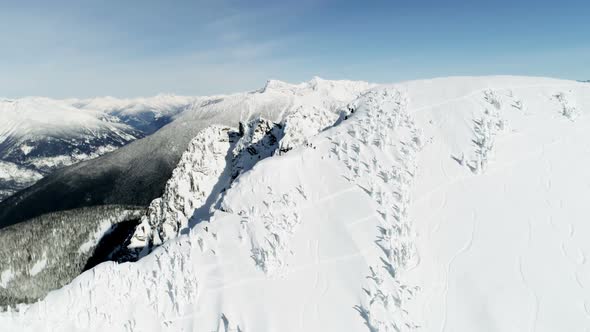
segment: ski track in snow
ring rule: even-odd
[[[540,147],[532,150],[532,151],[521,154],[521,158],[508,162],[500,163],[494,160],[494,167],[486,171],[486,175],[492,175],[502,173],[520,164],[534,159],[543,156],[545,148],[552,146],[555,146],[571,137],[579,133],[569,133],[564,137],[549,144],[544,144]],[[420,202],[428,199],[433,195],[446,189],[451,186],[459,184],[460,182],[473,179],[472,174],[464,174],[466,175],[452,177],[446,182],[444,182],[419,196],[413,201]]]
[[[518,269],[521,281],[534,299],[533,309],[531,314],[529,331],[532,332],[536,331],[537,320],[539,308],[539,298],[534,288],[528,283],[523,267],[525,254],[522,251],[518,257]],[[533,240],[533,225],[531,220],[528,220],[527,226],[526,241],[526,250],[530,249],[532,238]]]
[[[540,157],[544,160],[543,156],[545,149],[551,146],[557,146],[579,134],[576,132],[572,133],[568,132],[565,136],[548,144],[544,144],[539,148],[519,155],[519,158],[511,161],[502,163],[494,161],[494,166],[485,173],[492,176],[503,173],[521,164],[527,163]],[[456,185],[462,182],[474,178],[470,175],[456,176],[450,179],[441,163],[440,171],[444,180],[440,185],[429,191],[421,194],[417,201],[426,201],[436,193],[447,190],[451,186]],[[538,313],[540,305],[539,298],[534,289],[530,286],[526,280],[522,266],[524,264],[522,254],[518,263],[522,281],[529,290],[534,298],[534,307],[530,324],[530,331],[536,330]],[[563,240],[560,246],[564,258],[568,258],[572,257],[572,260],[582,261],[584,260],[579,258],[574,259],[569,251],[568,240],[574,238],[576,231],[576,226],[571,223],[567,223],[567,239]],[[459,254],[464,254],[472,244],[472,238],[467,245],[450,259],[449,267],[446,275],[450,275],[450,270],[452,265],[456,260]],[[436,232],[440,227],[444,219],[439,219],[431,231],[431,233]],[[545,180],[547,192],[552,189],[552,183],[550,178]],[[528,242],[530,242],[532,234],[531,225],[529,220],[529,225]],[[446,204],[446,195],[442,195],[443,199],[439,201],[441,205]],[[545,163],[549,174],[552,172],[550,163]],[[583,284],[575,274],[577,280],[576,283],[583,289]],[[446,309],[445,311],[443,327],[440,329],[445,331],[446,317]],[[442,208],[436,207],[431,215],[436,215],[437,211]],[[471,97],[477,95],[477,92],[460,98]],[[508,188],[504,184],[504,191],[507,192]],[[559,200],[560,207],[563,205],[563,201]],[[428,106],[423,109],[425,109],[434,106]],[[560,85],[556,87],[564,87]]]
[[[471,248],[473,244],[477,227],[477,215],[475,211],[472,214],[472,226],[471,230],[470,235],[466,242],[461,249],[454,254],[449,261],[446,268],[447,274],[445,282],[444,297],[445,298],[444,313],[443,319],[441,325],[440,331],[443,332],[447,330],[447,318],[448,298],[448,294],[450,279],[449,280],[454,262],[461,256],[466,254]]]

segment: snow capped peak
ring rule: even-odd
[[[293,90],[295,87],[295,85],[284,82],[279,80],[270,79],[266,82],[265,86],[259,91],[262,93],[266,92],[270,90],[281,91]]]
[[[310,84],[314,84],[314,85],[321,82],[326,81],[328,81],[318,76],[313,76],[311,80],[309,82]]]
[[[82,112],[74,106],[66,102],[42,97],[28,97],[14,100],[0,102],[0,116],[2,116],[3,122],[0,126],[0,131],[5,130],[9,127],[14,134],[24,133],[34,131],[57,130],[64,128],[72,127],[76,129],[87,127],[96,128],[101,123],[100,116],[103,115],[100,111],[90,110]]]
[[[268,90],[287,91],[292,91],[300,89],[307,89],[316,90],[323,84],[337,83],[342,81],[328,81],[316,76],[314,76],[310,81],[304,82],[297,84],[288,83],[280,80],[270,79],[267,82],[265,86],[262,90],[263,92]]]
[[[307,94],[314,92],[325,94],[330,94],[334,95],[341,94],[352,91],[365,90],[376,85],[360,81],[334,80],[326,80],[316,76],[309,81],[297,84],[288,83],[278,80],[268,80],[264,88],[258,91],[261,93],[270,92],[270,91],[277,92],[300,95]]]
[[[174,111],[175,107],[189,105],[199,99],[198,97],[179,96],[171,94],[159,94],[155,96],[147,98],[142,98],[122,99],[110,97],[101,97],[89,99],[77,100],[71,100],[70,102],[80,108],[87,109],[99,109],[110,113],[113,112],[123,112],[127,114],[131,114],[141,112],[148,110],[169,111]]]
[[[356,85],[364,83],[365,82],[355,82],[343,80],[334,81],[332,80],[326,80],[317,76],[315,76],[305,84],[314,90],[327,90],[336,86],[341,85],[351,84],[356,84]]]

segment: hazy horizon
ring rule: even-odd
[[[586,41],[590,23],[585,16],[590,6],[583,1],[569,0],[558,3],[526,0],[515,4],[505,0],[482,4],[458,1],[409,3],[382,1],[363,3],[344,1],[286,1],[278,4],[261,1],[178,1],[173,4],[153,1],[119,3],[114,1],[80,5],[79,1],[52,1],[0,2],[0,40],[5,47],[0,54],[0,96],[10,98],[37,96],[57,98],[106,96],[123,97],[153,96],[159,94],[200,95],[222,94],[259,89],[270,78],[294,83],[306,81],[316,76],[328,79],[346,79],[385,83],[444,76],[505,75],[542,76],[578,80],[590,79],[590,48]]]

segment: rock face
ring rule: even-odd
[[[283,129],[283,125],[274,123],[268,120],[261,118],[256,118],[246,123],[240,123],[239,127],[240,139],[232,152],[232,180],[236,179],[239,175],[251,169],[258,162],[275,154],[279,146],[279,142],[284,137]]]
[[[256,118],[248,122],[239,124],[239,131],[226,127],[212,126],[204,130],[193,139],[167,184],[163,197],[153,200],[129,244],[129,248],[134,251],[135,255],[144,256],[152,249],[188,230],[191,219],[195,221],[206,218],[216,207],[223,194],[240,174],[249,170],[259,161],[273,155],[278,147],[278,143],[282,135],[282,126],[261,118]]]
[[[154,200],[149,206],[147,214],[142,218],[141,222],[131,240],[130,249],[145,249],[144,256],[153,247],[179,235],[182,230],[186,230],[189,225],[189,221],[196,209],[203,208],[206,202],[212,202],[217,198],[213,196],[223,190],[224,184],[219,182],[230,176],[226,170],[232,164],[231,152],[238,138],[237,132],[228,127],[212,126],[202,131],[190,142],[189,147],[182,157],[171,178],[167,183],[163,196]]]

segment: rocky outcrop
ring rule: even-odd
[[[154,200],[130,241],[128,247],[138,256],[146,255],[153,248],[177,236],[194,224],[207,217],[222,194],[240,174],[248,171],[259,161],[273,155],[277,149],[279,141],[283,135],[283,126],[262,118],[256,118],[247,122],[240,122],[238,132],[228,127],[212,126],[204,130],[193,139],[167,184],[163,196]]]
[[[191,141],[187,150],[182,156],[178,165],[167,183],[162,197],[155,199],[150,205],[147,212],[130,241],[129,248],[137,250],[143,250],[144,255],[152,248],[176,236],[189,225],[189,221],[196,209],[202,208],[212,194],[224,171],[231,163],[231,157],[228,161],[228,155],[233,149],[238,138],[238,133],[228,127],[218,126],[211,126],[201,132]]]

